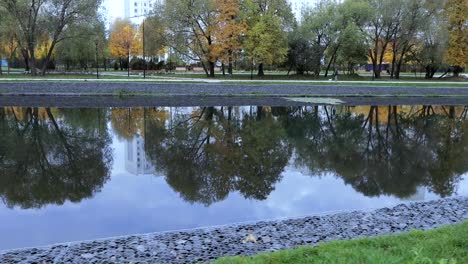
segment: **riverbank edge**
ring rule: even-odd
[[[244,255],[252,255],[263,252],[271,252],[283,249],[288,249],[303,245],[316,245],[317,243],[335,240],[342,240],[405,232],[415,229],[427,230],[468,220],[468,197],[458,197],[422,202],[409,202],[395,206],[368,211],[355,211],[288,219],[235,224],[222,226],[201,228],[190,230],[127,236],[100,240],[69,243],[54,245],[46,247],[14,250],[0,252],[0,263],[96,263],[116,262],[163,263],[195,263],[211,261],[223,256]]]

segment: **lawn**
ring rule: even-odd
[[[398,235],[390,235],[373,238],[345,241],[340,241],[321,244],[315,247],[302,247],[295,249],[281,251],[269,254],[263,254],[252,257],[230,257],[217,260],[214,264],[237,264],[252,263],[256,264],[263,263],[273,264],[288,263],[300,264],[303,263],[351,263],[361,264],[368,263],[386,263],[384,264],[397,263],[428,264],[457,264],[468,263],[468,221],[458,225],[445,227],[430,231],[413,231],[409,233]]]

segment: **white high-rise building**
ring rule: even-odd
[[[291,10],[292,8],[293,13],[296,17],[296,18],[299,22],[301,19],[301,15],[303,10],[308,7],[311,7],[316,4],[320,0],[288,0],[291,5]]]
[[[153,12],[154,7],[155,3],[159,0],[125,0],[125,12],[124,14],[125,18],[137,18],[141,16],[144,16],[148,14]]]

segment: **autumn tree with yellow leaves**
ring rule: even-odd
[[[447,0],[445,10],[448,21],[448,27],[449,39],[448,46],[445,57],[447,62],[453,67],[454,76],[457,77],[464,67],[468,66],[468,33],[466,29],[468,22],[468,1],[464,0]]]
[[[224,65],[228,64],[228,73],[232,75],[233,69],[233,62],[242,48],[242,38],[247,34],[247,23],[240,16],[240,0],[213,0],[215,4],[217,12],[215,27],[213,29],[213,34],[216,42],[212,51],[219,59],[223,64],[223,75],[224,73]]]
[[[135,28],[131,22],[127,19],[116,19],[111,27],[111,31],[110,35],[109,44],[110,55],[115,58],[119,58],[119,65],[121,70],[125,69],[124,68],[124,59],[126,59],[126,68],[129,67],[130,56],[133,54],[137,54],[140,49],[140,45],[138,41],[138,37]]]

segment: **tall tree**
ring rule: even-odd
[[[453,73],[456,78],[464,67],[468,66],[468,34],[467,30],[468,18],[468,2],[464,0],[447,0],[445,10],[448,22],[448,26],[449,40],[446,55],[446,59],[449,64],[453,66]]]
[[[217,26],[216,23],[217,11],[216,6],[212,0],[175,0],[166,2],[165,15],[168,27],[168,36],[171,42],[171,48],[183,55],[190,60],[201,62],[208,77],[215,77],[215,65],[218,60],[218,55],[215,48],[216,40],[214,36],[214,31]]]
[[[278,64],[284,62],[287,57],[288,47],[287,32],[292,30],[294,19],[290,6],[286,0],[245,0],[243,4],[243,12],[247,19],[249,29],[247,33],[247,37],[244,45],[244,49],[250,60],[258,64],[258,76],[264,76],[264,64]]]
[[[167,37],[165,33],[167,29],[166,21],[164,15],[164,6],[156,2],[152,15],[151,15],[144,20],[144,33],[145,43],[144,52],[146,56],[154,57],[162,55],[167,49],[168,44],[169,45]],[[143,31],[143,27],[141,25],[139,30]]]
[[[329,0],[322,0],[317,5],[306,10],[303,14],[302,27],[304,27],[305,32],[312,43],[313,51],[313,71],[316,76],[320,75],[322,60],[323,62],[325,50],[332,44],[334,40],[336,41],[340,27],[340,19],[336,2]],[[329,65],[333,62],[335,54],[332,52]],[[337,42],[335,49],[340,46]]]
[[[65,69],[68,70],[72,67],[78,67],[82,70],[86,70],[92,65],[99,64],[99,60],[107,55],[106,52],[106,45],[105,26],[102,21],[97,20],[91,24],[87,23],[79,26],[77,26],[67,32],[68,38],[58,44],[56,50],[56,56],[59,61],[65,65]]]
[[[122,71],[124,67],[124,59],[126,59],[126,63],[127,67],[130,67],[130,57],[132,53],[138,53],[139,49],[139,44],[136,37],[136,31],[133,25],[130,20],[126,19],[122,19],[118,18],[114,22],[111,27],[110,31],[109,44],[110,55],[115,58],[119,58],[120,68]]]
[[[18,24],[20,37],[20,44],[24,50],[23,54],[27,59],[33,75],[37,75],[37,68],[35,50],[38,44],[37,41],[40,36],[46,34],[50,40],[50,44],[47,49],[41,71],[44,75],[57,44],[65,39],[66,32],[75,26],[84,23],[97,16],[98,9],[102,0],[2,0],[0,3],[5,7],[14,18]]]
[[[401,21],[401,17],[403,13],[403,0],[390,1],[368,0],[373,11],[371,19],[368,26],[369,45],[370,47],[369,56],[371,60],[373,68],[373,73],[375,78],[380,78],[385,55],[389,46],[394,39],[396,33],[400,26]]]
[[[2,0],[0,3],[4,6],[15,19],[19,25],[19,29],[21,36],[19,39],[22,50],[23,55],[27,64],[27,69],[29,65],[32,74],[36,75],[37,71],[35,65],[35,56],[36,40],[39,29],[39,12],[46,1],[47,0],[33,0],[29,1],[25,0],[20,1],[10,0]]]
[[[392,55],[391,78],[399,79],[402,66],[406,59],[407,54],[414,48],[417,42],[416,36],[421,32],[421,29],[425,22],[428,15],[424,7],[424,1],[416,0],[407,0],[402,3],[403,7],[402,14],[399,18],[401,21],[397,23],[392,43],[391,42],[393,57]]]
[[[417,40],[413,49],[410,50],[408,56],[411,61],[422,66],[425,70],[425,78],[429,79],[433,78],[435,74],[440,68],[444,67],[444,55],[447,45],[448,34],[446,29],[446,25],[444,15],[444,7],[445,0],[434,0],[430,1],[425,1],[425,15],[419,30]]]
[[[223,75],[224,73],[224,65],[228,63],[228,71],[231,75],[233,71],[233,62],[234,60],[240,52],[242,47],[242,39],[245,35],[247,31],[247,25],[244,17],[241,17],[240,0],[214,0],[215,5],[217,10],[216,23],[213,34],[216,41],[214,52],[223,64]]]

